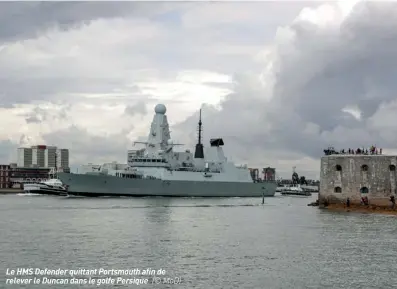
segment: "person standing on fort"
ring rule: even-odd
[[[395,198],[396,197],[392,196],[390,198],[391,203],[392,203],[391,207],[394,211],[395,207]]]
[[[361,198],[361,204],[367,206],[369,204],[368,199],[368,198],[369,197],[365,196]]]

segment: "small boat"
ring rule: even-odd
[[[306,178],[302,175],[299,179],[299,175],[296,172],[296,167],[293,167],[293,171],[291,183],[287,184],[280,184],[279,188],[278,186],[275,192],[279,192],[283,195],[288,195],[307,196],[311,196],[313,191],[315,191],[314,188],[307,186]]]
[[[280,188],[280,193],[283,195],[289,195],[306,196],[311,196],[312,194],[311,192],[303,189],[300,184],[290,184],[292,185],[287,185],[283,187]]]
[[[65,187],[60,180],[56,179],[51,179],[46,181],[35,183],[24,184],[24,192],[27,193],[51,195],[64,196],[68,196],[67,191]]]

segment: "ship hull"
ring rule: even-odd
[[[287,195],[300,196],[310,196],[312,195],[311,192],[301,192],[289,191],[285,191],[280,193],[283,195]]]
[[[66,191],[58,190],[42,189],[40,189],[35,190],[31,190],[25,191],[25,193],[36,194],[46,195],[59,196],[66,196],[68,195]]]
[[[66,190],[64,190],[53,188],[47,188],[38,186],[34,186],[30,185],[30,186],[24,188],[24,192],[27,193],[37,194],[48,195],[62,196],[66,196],[67,194]]]
[[[68,187],[67,191],[69,195],[86,196],[98,197],[99,196],[129,196],[134,197],[154,196],[177,197],[260,197],[262,196],[271,197],[275,195],[277,184],[274,182],[250,183],[244,182],[225,182],[203,181],[188,181],[170,180],[172,181],[153,179],[136,179],[122,178],[106,175],[99,175],[77,174],[59,173],[58,178],[62,183]]]

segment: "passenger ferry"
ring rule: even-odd
[[[67,195],[67,191],[65,187],[60,180],[56,179],[50,179],[45,181],[33,183],[25,183],[23,186],[24,192],[27,193],[41,194],[50,195],[65,196]]]

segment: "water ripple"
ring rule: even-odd
[[[164,198],[74,198],[2,196],[0,206],[0,225],[2,236],[0,270],[5,273],[5,268],[28,267],[40,268],[93,269],[98,268],[117,269],[146,268],[165,269],[168,277],[181,277],[183,281],[179,288],[249,288],[283,289],[332,288],[367,289],[390,288],[397,284],[397,278],[394,272],[397,267],[397,229],[394,218],[379,215],[335,213],[323,211],[307,206],[311,198],[278,197],[265,199],[265,205],[261,204],[262,199],[233,198],[229,199],[183,198],[178,199]],[[171,285],[150,286],[139,285],[143,288],[177,288]],[[6,288],[3,273],[0,288]],[[116,286],[105,285],[100,288],[112,288]],[[76,288],[72,284],[61,288]],[[93,288],[82,284],[81,288]],[[132,288],[124,285],[117,285],[123,288]]]

